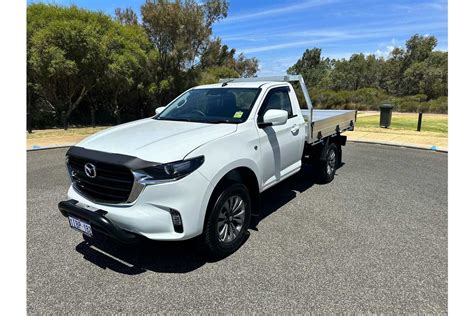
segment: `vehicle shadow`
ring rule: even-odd
[[[213,262],[217,260],[208,257],[199,245],[199,238],[177,242],[162,242],[145,240],[129,245],[119,243],[105,236],[97,235],[93,239],[84,236],[84,240],[75,247],[76,251],[81,254],[84,258],[102,269],[109,269],[118,273],[130,275],[135,275],[150,271],[164,273],[187,273],[195,270],[209,262]],[[258,223],[266,218],[296,197],[296,193],[302,193],[317,183],[313,167],[304,165],[299,173],[262,193],[262,198],[260,216],[252,220],[250,229],[257,231]],[[249,239],[250,231],[245,238]]]
[[[106,236],[96,234],[93,239],[84,235],[84,240],[75,247],[76,251],[82,255],[88,261],[103,269],[109,269],[116,272],[129,275],[135,275],[150,271],[164,273],[187,273],[197,269],[209,262],[215,262],[225,258],[213,258],[208,256],[199,244],[199,238],[196,238],[184,241],[155,241],[144,239],[132,244],[122,244]],[[250,233],[246,234],[244,244],[249,237]]]
[[[261,203],[259,216],[252,219],[252,223],[250,229],[257,230],[258,223],[262,221],[276,211],[295,198],[297,194],[305,191],[315,185],[322,185],[318,179],[314,167],[308,164],[303,164],[301,170],[296,174],[263,192],[261,196]],[[344,166],[344,161],[336,168],[339,169]],[[338,175],[336,171],[336,176]]]
[[[208,261],[205,256],[198,251],[195,246],[196,242],[192,240],[180,242],[155,242],[144,240],[130,245],[119,243],[105,236],[96,236],[92,239],[85,237],[83,242],[76,246],[76,251],[83,255],[84,259],[88,260],[103,269],[109,269],[119,273],[130,275],[135,275],[150,271],[166,273],[186,273],[197,269],[203,265]]]

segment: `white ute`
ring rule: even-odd
[[[186,91],[166,106],[156,109],[156,116],[116,126],[90,136],[68,150],[66,157],[71,183],[68,193],[68,200],[60,202],[58,206],[62,214],[68,218],[70,226],[88,236],[104,234],[122,242],[133,242],[142,237],[154,240],[183,240],[199,236],[210,255],[225,256],[236,250],[243,242],[252,215],[258,215],[260,193],[299,171],[304,161],[316,165],[318,179],[322,184],[332,181],[341,160],[341,146],[345,145],[346,139],[341,133],[354,128],[356,112],[347,110],[313,110],[303,78],[299,75],[277,77],[221,79],[220,83],[195,87]],[[304,94],[307,109],[302,110],[290,81],[297,81]]]

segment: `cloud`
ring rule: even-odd
[[[306,1],[302,3],[292,4],[287,6],[275,8],[263,11],[251,13],[247,13],[230,16],[219,23],[224,24],[228,23],[237,22],[259,18],[286,14],[311,8],[313,7],[335,2],[335,0],[312,0],[310,1]]]
[[[312,40],[298,41],[272,45],[248,48],[241,49],[242,52],[247,53],[252,53],[259,52],[268,51],[286,48],[304,46],[312,44],[316,44],[324,42],[324,40]]]
[[[234,40],[247,41],[267,41],[270,39],[280,38],[295,37],[330,37],[341,36],[345,32],[326,29],[311,30],[295,31],[288,32],[289,25],[285,25],[284,27],[275,27],[267,29],[263,32],[261,30],[249,32],[242,33],[226,34],[221,34],[220,38],[221,37],[226,41]],[[298,28],[298,25],[292,25],[293,28]]]
[[[331,43],[347,41],[353,39],[357,39],[380,38],[392,35],[392,36],[396,36],[402,33],[413,33],[414,29],[434,30],[446,28],[446,24],[442,22],[438,22],[432,23],[421,24],[414,26],[411,23],[407,24],[393,25],[389,27],[381,27],[359,28],[353,27],[348,31],[334,31],[332,36],[324,36],[315,37],[303,40],[295,40],[297,34],[291,33],[281,34],[288,36],[288,40],[283,43],[243,48],[238,50],[247,53],[252,53],[296,47],[301,47],[309,45],[318,45],[326,43]],[[314,34],[320,33],[321,34],[325,34],[320,30],[316,30]],[[392,39],[391,46],[395,47],[395,39]],[[308,34],[312,31],[306,31]],[[303,36],[307,38],[312,36]]]
[[[384,50],[378,49],[374,52],[366,52],[365,55],[373,54],[374,55],[378,57],[381,57],[388,58],[395,47],[396,46],[391,45],[387,45]]]
[[[293,56],[287,57],[285,57],[277,59],[274,59],[269,63],[262,62],[260,65],[260,71],[258,72],[258,76],[264,76],[279,75],[286,74],[287,69],[297,62],[296,61],[301,57],[297,55]]]

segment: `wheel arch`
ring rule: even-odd
[[[209,208],[212,202],[217,198],[217,194],[230,182],[236,182],[244,184],[248,189],[252,205],[252,215],[258,214],[260,210],[260,186],[257,175],[250,167],[246,166],[238,166],[231,169],[226,172],[217,182],[210,197],[207,205],[206,212],[205,220],[206,220],[209,212]]]
[[[319,144],[309,148],[309,154],[316,158],[316,159],[324,161],[326,160],[326,153],[328,149],[329,145],[334,144],[336,145],[338,153],[339,161],[341,160],[342,154],[342,146],[345,146],[347,137],[339,134],[337,134],[326,138],[323,142]]]

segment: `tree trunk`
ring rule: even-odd
[[[121,115],[119,107],[118,109],[117,107],[116,112],[117,125],[121,124]]]
[[[31,114],[29,113],[27,113],[27,130],[30,135],[32,132],[31,116]]]
[[[94,129],[96,127],[95,114],[95,110],[93,107],[91,110],[91,125]]]
[[[80,93],[80,94],[76,100],[73,103],[71,99],[69,99],[68,106],[68,110],[64,116],[64,120],[63,121],[64,125],[64,129],[67,130],[68,129],[69,121],[70,116],[75,109],[76,109],[78,105],[86,94],[87,94],[88,91],[84,85]]]
[[[27,130],[30,135],[32,133],[31,118],[31,113],[30,115],[31,109],[31,94],[28,84],[27,89],[27,126]]]
[[[121,124],[121,117],[120,108],[118,104],[118,92],[115,92],[114,95],[114,113],[116,117],[116,119],[117,125]]]
[[[65,111],[61,111],[61,120],[63,127],[64,130],[67,130],[68,129],[68,125],[69,121],[68,123],[69,118]]]

